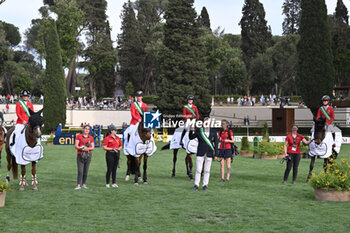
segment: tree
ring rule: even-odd
[[[5,62],[12,59],[12,52],[9,48],[10,44],[9,41],[6,40],[5,32],[3,28],[3,23],[0,22],[0,75],[1,75],[4,69]]]
[[[46,54],[46,68],[44,80],[43,85],[43,94],[45,98],[44,105],[45,129],[48,132],[54,131],[60,122],[64,127],[66,120],[66,101],[65,84],[65,80],[63,68],[62,63],[61,51],[55,20],[47,18],[43,20],[44,25],[45,29],[44,35],[44,39]]]
[[[118,35],[119,60],[121,68],[120,72],[122,77],[122,86],[125,86],[130,81],[137,90],[141,89],[142,85],[141,86],[142,73],[141,69],[143,57],[143,47],[141,43],[141,37],[140,33],[138,29],[138,24],[132,4],[129,0],[127,3],[124,3],[122,12],[121,16],[122,20],[122,24],[121,29],[122,33]]]
[[[299,30],[300,36],[300,40],[297,47],[298,53],[298,84],[303,100],[315,116],[320,103],[320,100],[323,95],[332,95],[332,92],[334,84],[334,73],[333,60],[331,46],[331,40],[329,26],[327,16],[327,8],[324,0],[301,0],[301,7],[302,11]]]
[[[273,67],[275,78],[274,77],[275,93],[278,95],[283,95],[286,90],[288,90],[291,96],[292,91],[296,90],[295,80],[296,76],[296,72],[298,61],[297,46],[300,36],[295,34],[291,34],[281,38],[273,47],[269,48],[267,52],[272,59]]]
[[[17,27],[12,24],[1,21],[0,21],[3,25],[3,31],[4,29],[6,36],[6,40],[11,43],[10,44],[11,46],[15,46],[19,44],[21,42],[21,38],[18,27]]]
[[[160,22],[160,18],[155,7],[148,1],[140,1],[138,9],[138,16],[137,16],[139,32],[140,32],[140,37],[142,52],[142,58],[141,69],[142,73],[141,84],[146,94],[150,94],[152,88],[152,84],[154,81],[153,72],[155,64],[155,59],[153,50],[154,42],[155,44],[158,38],[152,35],[157,30],[156,27]]]
[[[300,13],[301,7],[300,9],[301,0],[285,0],[282,7],[285,18],[282,24],[283,31],[283,35],[293,34],[297,34],[298,32],[300,21]]]
[[[266,49],[271,45],[272,41],[271,29],[267,26],[267,22],[265,19],[265,13],[263,5],[257,0],[246,0],[242,10],[243,15],[239,24],[241,27],[241,34],[242,38],[241,43],[241,49],[243,53],[243,59],[246,66],[246,70],[248,71],[245,84],[245,90],[249,96],[252,83],[251,77],[250,66],[253,59],[259,54],[265,53]]]
[[[109,23],[107,19],[106,10],[107,4],[106,0],[77,0],[78,4],[85,14],[84,25],[88,30],[86,38],[88,46],[84,52],[85,61],[81,64],[89,71],[88,80],[89,78],[89,87],[91,95],[96,98],[98,96],[112,96],[114,92],[115,84],[116,86],[115,77],[116,53],[112,45]]]
[[[129,81],[126,85],[125,90],[126,96],[134,96],[135,90],[134,92],[134,88],[132,82]]]
[[[49,10],[57,14],[57,29],[60,41],[62,58],[63,66],[68,69],[68,72],[66,80],[66,89],[67,97],[75,93],[76,79],[76,70],[77,66],[76,61],[77,57],[83,52],[81,52],[83,45],[79,42],[79,38],[84,28],[83,25],[84,13],[79,7],[76,0],[58,0],[54,2],[50,2],[50,1],[46,4],[50,5]]]
[[[350,75],[350,39],[349,41],[350,35],[350,28],[348,24],[348,11],[341,0],[337,2],[337,6],[333,15],[334,16],[329,16],[329,20],[331,33],[332,43],[332,48],[334,60],[333,61],[335,72],[335,85],[347,85],[349,81]]]
[[[349,20],[348,11],[342,0],[337,0],[337,5],[336,7],[334,17],[335,15],[335,20],[341,23],[348,25],[349,23],[348,18]]]
[[[266,53],[262,53],[264,54],[260,54],[252,60],[251,65],[250,71],[249,71],[252,78],[252,92],[255,93],[260,94],[269,93],[272,91],[273,87],[275,74],[274,75],[273,65],[271,57]]]
[[[203,7],[201,11],[201,13],[198,20],[199,20],[199,24],[204,27],[208,27],[206,28],[211,29],[211,27],[209,15],[207,11],[206,7]]]
[[[166,23],[164,27],[164,43],[163,58],[161,68],[160,81],[157,87],[159,98],[157,105],[163,113],[170,114],[179,113],[186,102],[186,96],[192,93],[195,97],[195,102],[198,107],[201,114],[210,110],[209,82],[204,64],[203,46],[200,38],[202,33],[199,25],[197,21],[197,15],[193,6],[193,0],[174,0],[169,2],[168,8],[165,14]]]

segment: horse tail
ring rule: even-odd
[[[161,148],[161,150],[169,150],[170,148],[170,143],[166,145]]]
[[[13,177],[15,180],[18,179],[18,166],[16,162],[16,160],[14,156],[12,156],[12,167]]]

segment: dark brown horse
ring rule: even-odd
[[[135,174],[134,183],[136,185],[138,185],[138,180],[141,179],[141,175],[140,168],[142,159],[143,157],[143,177],[142,177],[144,184],[148,184],[147,181],[147,163],[148,157],[146,154],[142,154],[140,157],[136,157],[132,155],[128,155],[127,158],[127,167],[126,180],[130,180],[129,179],[130,174]],[[148,140],[150,140],[152,136],[152,132],[151,129],[145,129],[143,126],[143,122],[141,121],[138,126],[138,134],[142,142],[144,143]]]
[[[2,127],[2,125],[0,125],[0,169],[1,167],[1,155],[4,143],[5,135],[5,133]]]
[[[25,135],[26,141],[29,147],[33,148],[37,145],[37,141],[41,136],[41,128],[44,123],[44,118],[41,116],[42,110],[35,113],[29,108],[30,115],[29,120],[25,127]],[[10,149],[10,138],[15,128],[16,127],[12,127],[7,134],[6,141],[7,163],[8,161],[7,168],[8,172],[6,178],[8,183],[10,180],[10,170],[12,169],[14,179],[18,179],[18,165],[16,162],[16,158],[11,154]],[[26,168],[25,165],[21,165],[21,173],[20,190],[23,191],[24,187],[27,183],[25,176],[26,172]],[[36,162],[34,160],[32,163],[32,180],[33,190],[37,190],[36,166]]]
[[[326,134],[325,127],[326,119],[324,118],[320,118],[316,120],[314,117],[314,141],[316,145],[320,145],[324,139]],[[324,171],[327,171],[327,167],[328,163],[332,163],[332,159],[336,159],[338,154],[333,150],[333,151],[330,157],[326,158],[324,158],[324,163],[323,165]],[[306,182],[308,182],[312,175],[312,170],[313,172],[314,165],[316,158],[317,155],[311,157],[309,172],[307,177]]]

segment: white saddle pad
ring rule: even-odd
[[[37,144],[37,145],[32,148],[28,146],[28,145],[25,138],[25,133],[24,126],[23,124],[19,124],[15,126],[15,129],[12,134],[10,138],[10,150],[11,154],[15,157],[16,161],[17,164],[22,165],[26,165],[32,162],[36,162],[41,159],[43,158],[43,148],[40,143],[40,139],[38,139]]]
[[[181,136],[183,131],[184,130],[185,130],[184,126],[176,129],[170,143],[170,149],[177,149],[184,148],[188,154],[193,154],[197,153],[198,141],[198,139],[197,138],[192,140],[189,139],[189,131],[187,130],[182,140],[184,147],[180,145]]]
[[[140,155],[145,154],[148,156],[152,156],[157,149],[155,142],[154,143],[153,132],[151,139],[144,142],[140,139],[138,132],[138,127],[139,123],[135,124],[137,125],[130,125],[124,132],[124,136],[123,134],[124,140],[124,154],[127,155],[131,155],[135,157],[140,157]],[[129,137],[130,134],[130,139]]]
[[[336,145],[334,149],[338,154],[340,151],[341,146],[342,142],[342,133],[340,129],[336,127],[334,127],[335,131],[335,139],[333,139],[333,137],[332,133],[328,131],[325,133],[325,137],[321,144],[317,145],[314,140],[311,142],[309,146],[309,154],[311,157],[318,156],[321,158],[328,158],[332,153],[333,144],[335,144]],[[314,138],[314,135],[312,131],[312,138]]]

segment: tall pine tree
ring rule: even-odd
[[[165,14],[166,23],[164,29],[164,42],[165,48],[163,54],[162,68],[160,78],[160,82],[157,87],[159,98],[157,105],[163,113],[172,114],[176,114],[180,113],[183,106],[186,102],[187,95],[192,94],[195,96],[195,103],[198,107],[201,114],[210,110],[209,82],[206,73],[202,43],[200,39],[201,35],[200,27],[197,21],[197,15],[193,6],[193,0],[174,0],[169,2],[168,8]]]
[[[331,31],[332,43],[332,47],[334,60],[335,78],[335,85],[349,85],[350,75],[350,28],[348,24],[348,11],[342,0],[338,0],[334,15],[329,17]]]
[[[265,19],[265,13],[263,5],[257,0],[245,0],[245,2],[242,11],[243,15],[240,22],[242,40],[241,45],[241,49],[243,53],[243,59],[245,63],[247,72],[248,71],[246,80],[245,85],[245,90],[249,96],[252,83],[250,71],[250,65],[253,59],[256,58],[259,53],[265,53],[266,49],[271,45],[272,41],[272,37],[270,27],[267,26],[267,22]]]
[[[300,20],[300,10],[301,10],[300,6],[301,0],[285,0],[282,7],[285,18],[282,25],[283,31],[283,35],[293,34],[297,34],[298,32]]]
[[[136,90],[142,89],[141,81],[143,74],[141,67],[143,62],[143,47],[141,41],[141,37],[138,24],[133,6],[130,0],[123,5],[122,15],[121,13],[122,24],[121,29],[122,33],[118,35],[119,60],[121,68],[122,86],[125,87],[128,82],[131,82]]]
[[[199,21],[200,25],[208,28],[211,29],[210,18],[207,10],[206,7],[203,7],[201,11],[201,13],[199,17]]]
[[[45,131],[50,132],[55,130],[60,122],[64,127],[66,120],[66,98],[65,81],[64,72],[62,64],[61,50],[55,21],[52,19],[43,19],[45,29],[44,36],[45,50],[46,58],[46,69],[44,78],[43,83],[43,94],[45,98],[44,105],[44,109],[43,114],[45,118]]]
[[[348,12],[348,11],[342,0],[337,0],[337,5],[335,11],[335,16],[334,14],[336,21],[337,21],[341,23],[347,24],[347,25],[349,24],[348,19],[349,19]]]
[[[321,97],[324,95],[329,95],[331,96],[334,84],[334,73],[333,60],[331,46],[331,40],[325,0],[301,0],[301,7],[302,11],[299,30],[300,36],[300,40],[298,44],[298,83],[301,95],[305,103],[311,110],[315,116],[318,108],[321,103]]]

